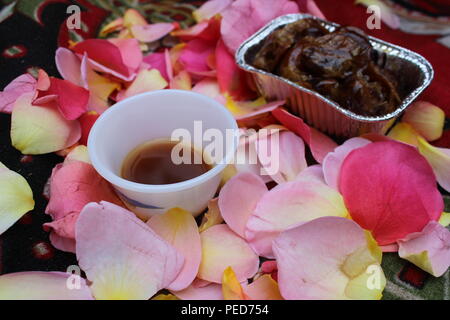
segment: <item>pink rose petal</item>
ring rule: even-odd
[[[302,119],[291,114],[287,111],[281,108],[273,110],[272,113],[278,121],[291,131],[292,131],[301,137],[306,144],[308,144],[314,157],[317,162],[322,163],[326,155],[337,147],[337,144],[331,139],[327,136],[317,130],[313,128],[308,126]]]
[[[285,231],[276,238],[273,243],[273,250],[278,264],[278,282],[281,294],[286,299],[293,300],[316,299],[379,299],[385,284],[385,278],[380,267],[381,259],[381,252],[377,246],[371,243],[363,229],[354,222],[348,219],[337,217],[323,217],[305,223]],[[368,277],[374,272],[367,272],[369,267],[375,267],[378,273],[379,280],[372,289],[368,285],[369,281]]]
[[[299,181],[289,182],[277,186],[264,194],[257,204],[253,214],[249,217],[245,232],[247,240],[254,250],[261,256],[268,258],[273,258],[272,245],[273,239],[281,232],[293,225],[325,216],[334,216],[347,217],[347,212],[342,197],[337,191],[322,183],[316,180]]]
[[[421,231],[430,220],[438,220],[444,208],[442,197],[437,188],[435,177],[431,168],[424,157],[420,155],[416,148],[399,142],[389,141],[372,143],[352,151],[343,162],[340,175],[339,189],[343,196],[351,217],[363,228],[371,231],[380,245],[387,245],[403,238],[410,233]]]
[[[36,88],[36,79],[29,74],[22,74],[16,78],[5,87],[3,91],[0,91],[0,112],[7,113],[11,113],[15,102],[21,95],[25,93],[34,92]]]
[[[142,42],[152,42],[161,39],[175,29],[176,24],[172,23],[154,23],[156,24],[139,25],[135,25],[131,27],[131,31],[134,37],[135,38]]]
[[[234,1],[232,0],[209,0],[211,1],[206,1],[202,6],[193,12],[193,15],[197,22],[203,21],[204,20],[209,19],[222,12]]]
[[[338,186],[339,176],[342,164],[348,154],[355,149],[360,148],[372,142],[368,140],[363,138],[355,137],[357,138],[352,138],[346,141],[342,145],[337,147],[334,151],[329,153],[323,160],[323,171],[325,180],[328,185],[333,188],[337,190]]]
[[[418,232],[410,234],[403,239],[398,241],[399,249],[399,256],[409,261],[436,277],[440,277],[447,271],[450,266],[450,231],[435,221],[430,221],[421,232]]]
[[[101,204],[93,203],[86,205],[80,214],[76,228],[76,252],[80,267],[85,271],[88,279],[92,282],[91,291],[96,299],[148,299],[158,291],[169,286],[179,273],[184,263],[182,255],[168,243],[155,234],[148,226],[129,211],[123,208],[107,202],[101,202]]]
[[[239,173],[228,181],[220,191],[218,203],[221,214],[228,226],[235,232],[243,238],[245,235],[245,228],[249,217],[253,212],[258,202],[261,198],[268,190],[263,180],[257,175],[250,173]]]
[[[55,57],[55,61],[57,68],[63,79],[67,80],[73,83],[73,84],[81,86],[82,85],[81,78],[81,61],[79,57],[69,49],[63,47],[59,47],[56,51]]]

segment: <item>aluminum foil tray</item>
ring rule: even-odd
[[[259,92],[269,100],[285,100],[290,111],[304,119],[310,125],[321,131],[337,137],[352,137],[367,133],[385,133],[392,123],[420,94],[432,81],[434,74],[431,64],[422,56],[409,50],[373,37],[368,37],[374,49],[384,54],[386,58],[386,65],[398,82],[398,90],[402,99],[401,103],[395,111],[385,115],[373,117],[359,115],[342,107],[338,104],[316,92],[301,86],[285,78],[256,68],[251,65],[253,58],[260,48],[265,40],[274,30],[301,19],[310,18],[316,19],[327,29],[332,32],[340,25],[306,14],[290,14],[276,18],[253,35],[240,46],[236,53],[236,61],[240,68],[252,73]]]

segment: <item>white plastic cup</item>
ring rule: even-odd
[[[162,185],[150,185],[137,183],[124,179],[120,175],[123,162],[129,152],[139,145],[150,140],[165,138],[170,139],[174,130],[182,128],[188,130],[194,138],[194,121],[202,121],[203,130],[212,129],[217,129],[226,137],[226,130],[238,130],[237,124],[231,113],[220,103],[208,97],[191,91],[175,90],[160,90],[141,94],[122,100],[104,112],[97,120],[91,130],[88,141],[88,149],[91,162],[98,173],[113,185],[117,193],[128,207],[142,219],[146,219],[153,215],[163,213],[174,207],[180,207],[189,211],[195,216],[203,211],[216,192],[221,180],[222,173],[228,163],[232,162],[238,143],[238,136],[230,143],[224,143],[223,160],[217,164],[205,173],[192,179],[177,183]],[[202,141],[202,149],[209,142]]]

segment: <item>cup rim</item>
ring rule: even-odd
[[[96,137],[104,122],[116,113],[127,107],[134,101],[143,97],[147,97],[176,94],[193,96],[197,99],[203,100],[218,112],[222,113],[224,118],[230,125],[230,129],[238,130],[238,126],[234,117],[226,107],[217,101],[207,96],[192,91],[173,89],[162,89],[138,94],[118,102],[106,110],[101,115],[95,122],[90,131],[87,144],[89,157],[94,169],[105,179],[109,182],[118,187],[132,191],[147,193],[162,193],[178,191],[189,189],[206,181],[221,173],[229,163],[231,164],[238,147],[238,136],[236,135],[233,140],[233,146],[227,152],[222,161],[206,172],[194,178],[180,182],[169,184],[158,185],[142,184],[127,180],[116,174],[102,164],[97,155],[96,148]]]

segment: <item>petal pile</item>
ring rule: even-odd
[[[76,252],[80,267],[86,272],[87,277],[91,283],[90,287],[93,295],[97,299],[149,299],[161,289],[166,288],[176,279],[183,266],[184,258],[174,247],[160,237],[147,225],[126,209],[107,202],[101,202],[101,204],[93,203],[86,205],[80,214],[76,227]]]
[[[336,217],[323,217],[305,223],[282,232],[273,242],[273,250],[278,264],[278,282],[281,294],[286,299],[380,299],[385,285],[385,277],[380,267],[381,259],[381,251],[371,237],[355,222],[344,218]]]

